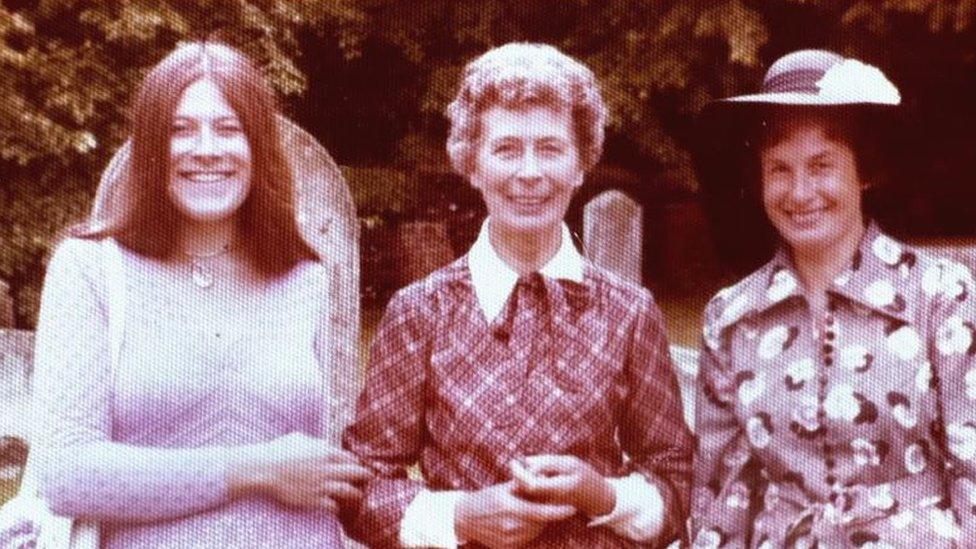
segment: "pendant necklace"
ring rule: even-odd
[[[184,251],[183,255],[189,259],[191,264],[191,279],[196,286],[204,289],[212,287],[214,284],[216,276],[213,267],[212,260],[225,254],[231,249],[229,242],[219,250],[208,254],[195,254]]]

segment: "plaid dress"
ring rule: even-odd
[[[550,279],[537,274],[521,278],[502,313],[489,324],[479,306],[465,257],[397,293],[389,304],[374,341],[365,389],[358,403],[356,419],[344,434],[344,444],[381,474],[368,485],[358,512],[348,520],[352,535],[373,546],[396,546],[403,512],[420,490],[474,490],[510,480],[508,463],[515,457],[539,454],[572,454],[588,462],[601,474],[615,477],[638,471],[658,487],[664,502],[664,528],[656,543],[665,545],[683,533],[689,498],[692,440],[683,420],[678,386],[669,356],[662,317],[649,292],[586,263],[582,283]],[[587,526],[588,517],[579,516],[550,526],[533,542],[536,547],[626,547],[637,545],[605,528]],[[408,480],[405,467],[419,461],[425,481]]]

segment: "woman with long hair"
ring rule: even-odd
[[[101,547],[334,547],[342,544],[338,505],[358,500],[358,483],[370,476],[353,455],[335,446],[337,428],[328,419],[343,415],[327,409],[330,369],[355,367],[330,360],[329,341],[323,339],[328,276],[300,232],[296,214],[293,172],[282,146],[274,93],[256,67],[238,50],[217,42],[181,44],[148,73],[134,99],[128,165],[111,198],[118,211],[100,213],[98,221],[77,228],[59,245],[48,266],[37,332],[34,387],[35,433],[32,442],[40,497],[58,514],[98,525]]]

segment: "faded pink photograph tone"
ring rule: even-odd
[[[156,547],[976,547],[976,0],[696,0],[692,1],[586,0],[384,0],[117,2],[0,0],[0,548],[78,549]]]

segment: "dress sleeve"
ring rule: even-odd
[[[221,504],[229,498],[226,483],[226,448],[174,450],[137,447],[111,442],[112,424],[113,375],[110,358],[104,278],[101,271],[101,247],[93,241],[67,240],[59,247],[48,266],[36,336],[32,403],[34,424],[32,451],[37,452],[39,492],[55,513],[100,521],[151,521],[192,514]]]
[[[425,436],[424,419],[426,403],[425,396],[426,374],[431,352],[430,345],[432,313],[422,294],[422,286],[413,286],[396,294],[389,304],[377,330],[371,349],[365,387],[358,401],[355,419],[343,434],[343,445],[376,471],[377,476],[367,484],[358,510],[345,517],[350,535],[371,546],[397,546],[401,522],[406,508],[425,487],[423,482],[407,478],[407,468],[418,460]]]
[[[360,313],[358,280],[352,281],[337,270],[339,265],[329,264],[317,270],[318,284],[322,301],[316,322],[315,335],[315,353],[324,374],[326,407],[321,430],[321,436],[336,446],[340,446],[342,430],[353,420],[356,399],[362,388],[362,377],[359,370]],[[351,287],[353,283],[358,287]]]
[[[938,533],[943,536],[953,535],[963,541],[976,539],[976,296],[971,276],[960,283],[961,293],[952,292],[948,295],[938,294],[929,329],[929,359],[933,367],[934,385],[938,391],[939,404],[946,459],[947,484],[950,498],[948,505],[940,505],[930,512],[930,521],[933,527],[942,530]]]
[[[696,390],[696,412],[695,433],[697,440],[694,462],[691,522],[691,532],[695,547],[746,547],[751,529],[750,500],[750,487],[756,490],[758,483],[755,474],[757,466],[753,460],[743,428],[734,412],[735,388],[730,360],[721,338],[716,332],[717,301],[713,300],[705,310],[704,337],[700,352],[699,374]]]
[[[640,300],[627,359],[626,370],[630,392],[624,408],[619,431],[622,448],[631,458],[631,469],[640,473],[658,489],[663,503],[663,526],[656,542],[662,546],[677,538],[685,538],[685,524],[689,509],[693,440],[684,419],[679,386],[669,353],[662,314],[649,294],[645,292]]]

